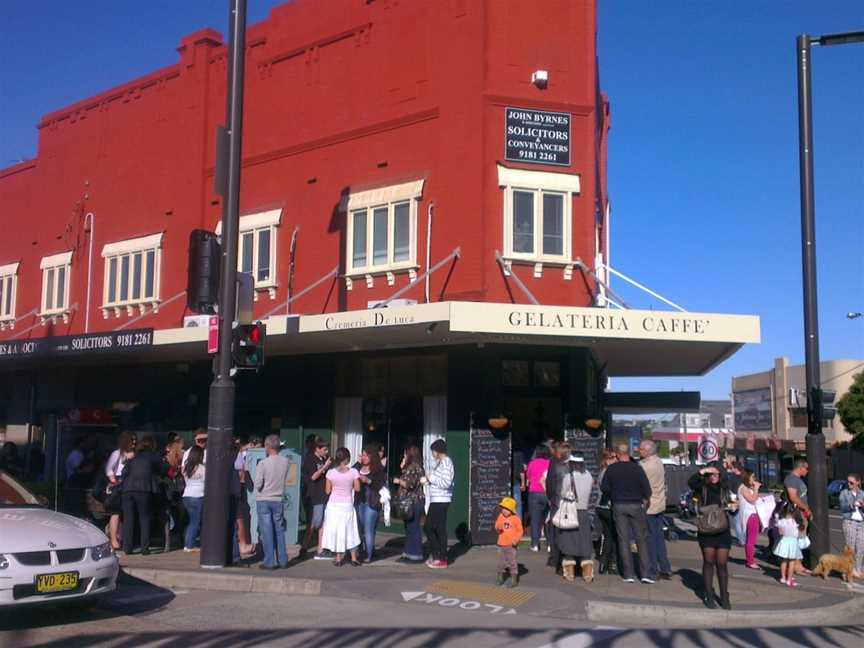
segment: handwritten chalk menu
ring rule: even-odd
[[[601,468],[600,464],[605,443],[603,436],[594,437],[584,433],[578,432],[567,434],[567,441],[571,444],[572,454],[583,457],[585,460],[586,468],[591,474],[594,479],[594,484],[592,490],[591,499],[589,507],[593,509],[599,501],[599,485],[598,478]]]
[[[499,513],[498,505],[502,497],[510,496],[511,460],[511,439],[508,431],[498,432],[485,429],[473,429],[470,435],[469,525],[471,543],[478,545],[497,543],[497,534],[493,526]]]

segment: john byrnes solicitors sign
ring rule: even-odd
[[[570,166],[571,124],[571,115],[567,113],[552,112],[513,107],[507,107],[505,122],[505,159],[509,161],[566,166]]]
[[[681,312],[667,312],[632,310],[615,310],[592,308],[518,305],[512,304],[476,304],[454,301],[451,305],[450,331],[469,331],[505,334],[598,338],[641,339],[744,343],[759,343],[759,317]]]
[[[123,352],[153,346],[153,329],[137,329],[135,330],[29,339],[23,340],[0,341],[0,361],[8,360],[60,356],[72,356]]]

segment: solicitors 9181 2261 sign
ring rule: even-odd
[[[571,136],[570,132],[571,114],[536,110],[507,106],[505,120],[505,159],[509,161],[565,166],[570,166],[570,148]]]

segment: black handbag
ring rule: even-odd
[[[391,507],[391,515],[394,517],[403,521],[411,521],[414,516],[414,501],[405,491],[399,492],[392,498]]]
[[[698,532],[702,535],[718,535],[726,532],[729,528],[729,520],[726,512],[725,501],[725,495],[721,495],[721,504],[701,505],[701,502],[707,501],[707,490],[703,489],[702,496],[696,522]]]

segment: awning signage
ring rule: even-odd
[[[153,345],[153,329],[138,329],[134,330],[29,339],[0,342],[0,361],[17,359],[38,358],[49,356],[68,356],[113,353],[136,350]]]
[[[552,112],[513,107],[507,107],[505,125],[505,159],[509,161],[566,166],[570,166],[570,127],[571,115],[567,113]]]
[[[533,306],[485,303],[479,309],[466,302],[453,302],[451,312],[450,331],[479,331],[502,334],[598,338],[644,339],[679,341],[750,343],[759,342],[759,319],[751,316],[724,315],[681,312],[665,312],[634,310],[615,310],[592,308],[575,308],[548,306]]]

